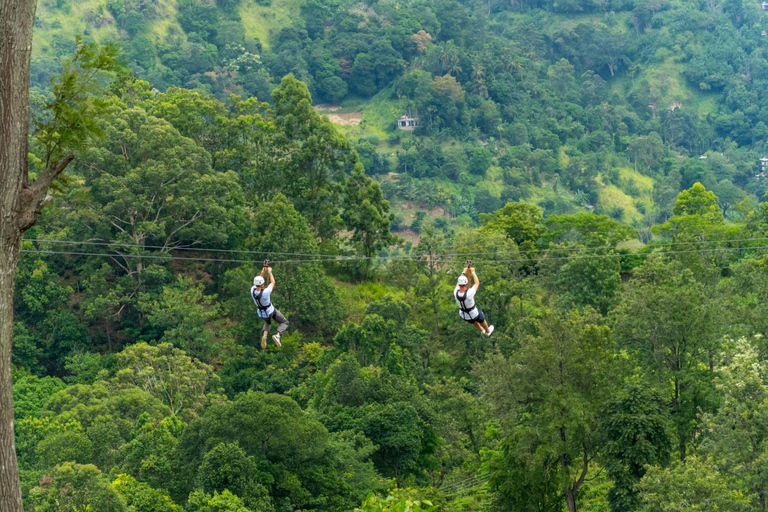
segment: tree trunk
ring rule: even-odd
[[[566,499],[568,510],[570,512],[577,512],[576,506],[575,491],[572,489],[566,489]]]
[[[29,85],[32,32],[36,6],[36,0],[0,0],[0,512],[23,512],[14,437],[14,415],[11,370],[11,355],[13,332],[13,298],[15,270],[20,241],[24,230],[33,224],[35,213],[43,204],[42,190],[38,187],[30,188],[27,182],[28,135],[29,129]],[[41,187],[53,173],[46,173]]]
[[[1,236],[0,241],[0,512],[22,512],[22,504],[14,438],[14,412],[11,371],[11,352],[13,333],[13,302],[15,270],[20,237],[20,233],[6,232],[0,227]],[[8,208],[2,206],[2,215],[6,217]],[[6,226],[6,221],[2,220],[0,226]],[[5,196],[3,196],[3,205],[5,205]]]

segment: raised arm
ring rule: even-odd
[[[269,288],[273,290],[276,283],[273,272],[271,267],[269,267],[266,269],[269,276],[270,280]]]
[[[478,278],[474,267],[473,267],[469,269],[474,282],[473,289],[475,289],[476,292],[478,288],[480,283]]]

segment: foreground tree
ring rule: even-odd
[[[709,297],[705,288],[694,279],[694,274],[676,263],[666,263],[660,260],[650,260],[637,270],[635,280],[623,295],[622,301],[616,311],[614,331],[621,346],[636,355],[648,377],[662,389],[666,389],[680,459],[685,460],[688,445],[695,440],[700,424],[701,413],[713,410],[716,406],[713,384],[713,358],[719,349],[718,332],[722,329],[715,302]]]
[[[596,315],[581,316],[572,312],[568,317],[549,316],[540,321],[538,336],[526,338],[513,359],[495,354],[479,371],[482,391],[510,433],[501,443],[501,451],[489,458],[490,485],[496,494],[494,508],[498,510],[522,510],[563,511],[563,500],[569,512],[576,512],[580,492],[591,470],[590,464],[605,448],[602,432],[606,420],[599,404],[605,404],[621,380],[621,368],[615,354],[615,348],[609,328],[599,324],[601,318]]]
[[[636,511],[640,505],[640,500],[636,486],[651,465],[657,465],[664,467],[669,463],[672,447],[669,429],[669,413],[663,394],[641,378],[635,377],[628,380],[627,384],[616,392],[605,408],[605,424],[603,434],[607,445],[603,455],[606,470],[613,483],[607,497],[612,512],[627,512]]]
[[[11,365],[14,277],[21,239],[25,231],[34,224],[36,216],[50,199],[49,189],[74,158],[70,152],[83,143],[93,131],[97,105],[93,100],[93,93],[99,82],[91,79],[102,70],[115,71],[118,67],[112,46],[99,50],[93,46],[78,44],[78,51],[74,59],[65,65],[63,73],[53,84],[53,99],[47,106],[48,116],[38,127],[38,139],[42,147],[42,167],[36,176],[30,174],[28,164],[29,142],[29,89],[32,31],[37,2],[30,0],[0,0],[0,510],[7,512],[22,512],[22,505],[14,443]]]

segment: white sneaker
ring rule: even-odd
[[[263,350],[267,348],[267,335],[268,334],[264,333],[261,340],[261,347]]]
[[[490,325],[488,329],[487,336],[490,337],[490,336],[494,330],[494,326],[492,325]]]
[[[273,335],[272,337],[278,347],[281,347],[280,335]]]

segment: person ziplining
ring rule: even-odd
[[[269,260],[266,260],[260,274],[254,278],[251,290],[251,295],[258,309],[258,315],[265,321],[262,331],[261,348],[266,350],[267,344],[267,337],[272,325],[272,319],[275,319],[278,323],[277,333],[271,337],[279,348],[281,345],[281,337],[287,328],[289,323],[283,314],[275,308],[271,301],[271,294],[276,283],[272,269],[269,265]],[[265,287],[265,280],[264,276],[265,272],[268,274],[270,281],[269,285]]]
[[[467,262],[467,267],[458,278],[457,285],[454,290],[454,297],[460,309],[460,317],[464,320],[471,324],[483,334],[489,337],[494,330],[493,324],[489,326],[482,311],[476,305],[475,300],[475,296],[480,284],[475,270],[471,265],[471,260]],[[470,272],[474,282],[472,287],[468,289],[468,281],[467,272]]]

